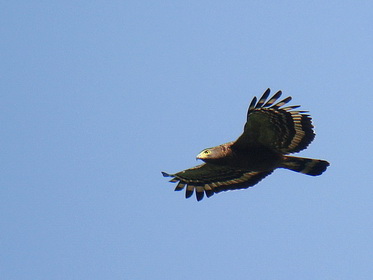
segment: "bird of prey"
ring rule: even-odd
[[[247,118],[243,133],[237,140],[214,147],[205,149],[197,155],[197,159],[201,159],[205,163],[183,171],[173,174],[162,172],[163,176],[172,178],[170,182],[177,183],[175,191],[186,189],[185,197],[190,198],[195,191],[198,202],[202,200],[205,193],[208,198],[215,193],[229,190],[244,189],[254,185],[278,168],[283,168],[309,175],[316,176],[322,174],[330,164],[324,160],[297,157],[287,155],[303,150],[311,143],[315,136],[310,116],[304,111],[295,110],[299,105],[282,107],[291,100],[290,96],[280,101],[281,91],[276,93],[267,101],[271,89],[267,89],[259,100],[255,96],[248,109]]]

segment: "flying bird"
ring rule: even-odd
[[[204,161],[205,163],[183,171],[173,174],[162,172],[163,176],[172,178],[170,182],[177,183],[175,191],[186,189],[185,197],[190,198],[195,191],[198,202],[205,196],[209,197],[216,193],[224,191],[249,188],[254,185],[278,168],[283,168],[313,176],[321,175],[330,164],[324,160],[297,157],[288,155],[305,149],[313,140],[315,136],[310,116],[304,111],[294,110],[300,107],[299,105],[282,107],[292,99],[290,96],[280,101],[281,91],[276,93],[267,101],[271,89],[267,89],[259,100],[255,96],[248,109],[247,118],[243,133],[237,140],[214,147],[205,149],[197,155],[197,159]]]

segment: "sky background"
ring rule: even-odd
[[[117,279],[133,280],[162,279],[306,279],[373,279],[373,187],[372,163],[373,19],[373,1],[2,1],[0,12],[0,93],[0,134],[0,278],[9,280],[22,279]],[[267,87],[293,97],[292,105],[300,105],[311,113],[317,134],[313,143],[298,155],[329,160],[331,166],[322,176],[312,177],[285,170],[278,170],[249,190],[222,193],[200,202],[173,191],[174,185],[161,175],[161,170],[172,173],[197,165],[195,157],[202,149],[235,140],[242,132],[248,106],[253,96],[260,96]]]

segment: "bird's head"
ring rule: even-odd
[[[210,148],[205,149],[198,154],[196,158],[199,159],[204,160],[202,161],[216,160],[220,159],[222,156],[221,150],[219,146],[218,147]]]

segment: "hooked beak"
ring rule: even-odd
[[[203,153],[202,152],[200,153],[196,156],[196,160],[201,159],[201,161],[204,157]]]

